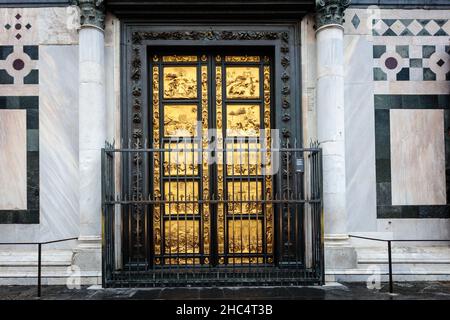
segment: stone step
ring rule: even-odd
[[[5,267],[32,267],[38,265],[38,255],[36,251],[0,251],[0,268]],[[72,261],[73,252],[70,250],[47,250],[43,252],[42,251],[41,262],[43,266],[67,266],[71,265]]]
[[[409,246],[407,247],[394,247],[392,250],[392,261],[393,265],[410,264],[426,266],[424,265],[450,265],[450,246],[444,246],[414,247]],[[388,264],[388,253],[387,248],[371,247],[373,248],[356,248],[358,266],[372,264]]]

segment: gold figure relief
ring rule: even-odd
[[[198,175],[199,169],[198,171],[199,159],[198,154],[195,145],[191,143],[166,143],[164,149],[165,149],[163,166],[165,176],[185,175],[187,176]]]
[[[197,118],[197,112],[198,108],[197,105],[164,105],[164,137],[191,137],[196,134]]]
[[[224,199],[224,181],[223,158],[223,148],[222,125],[222,118],[223,114],[222,111],[223,107],[222,86],[223,79],[222,72],[222,66],[216,66],[216,114],[217,144],[216,146],[218,150],[217,155],[217,177],[218,181],[217,188],[217,197],[220,201]],[[217,220],[218,236],[218,248],[219,254],[224,254],[225,250],[225,219],[224,204],[219,201],[218,206]],[[221,57],[216,55],[216,61],[220,63]],[[222,264],[224,263],[224,259],[220,259],[218,263]]]
[[[164,99],[197,99],[197,68],[188,66],[176,66],[172,67],[163,67],[164,81]]]
[[[260,144],[256,143],[227,143],[226,150],[226,154],[227,174],[230,175],[240,176],[241,175],[248,175],[253,176],[261,174],[261,152],[259,151],[261,148]]]
[[[153,117],[152,121],[153,127],[153,146],[156,150],[160,147],[159,141],[160,137],[159,132],[159,84],[159,67],[155,65],[152,69],[152,88],[153,92],[152,95],[153,99],[152,103],[153,113]],[[161,238],[162,240],[161,231],[161,205],[155,205],[153,212],[154,238],[155,255],[161,254]],[[156,199],[158,200],[161,196],[160,181],[160,156],[158,152],[153,153],[154,162],[153,175],[153,192]],[[161,260],[159,259],[155,259],[155,264],[160,264]],[[158,62],[158,57],[154,56],[152,61]]]
[[[226,67],[226,93],[228,99],[260,99],[259,81],[260,83],[259,74],[259,67]]]
[[[208,139],[208,74],[208,70],[207,66],[201,66],[201,87],[202,121],[202,129],[203,133],[202,138],[202,145],[203,149],[202,158],[202,186],[203,190],[202,199],[207,201],[209,198],[209,191],[208,152],[207,153],[209,140]],[[209,204],[205,203],[202,208],[203,222],[204,228],[203,226],[204,254],[209,254],[210,238],[209,225],[210,223]],[[202,61],[206,62],[206,56],[202,54]],[[207,257],[204,263],[208,263]]]
[[[257,203],[256,200],[260,201],[263,199],[262,194],[263,194],[262,185],[261,181],[240,181],[237,179],[239,181],[227,182],[227,199],[231,201],[228,205],[228,212],[234,214],[258,214],[262,213],[262,208],[261,203]]]
[[[227,136],[237,136],[254,137],[259,136],[260,124],[260,109],[259,105],[231,105],[226,105],[227,115],[227,128],[226,132]]]
[[[229,239],[230,253],[263,253],[263,245],[262,237],[263,233],[261,220],[253,220],[243,219],[241,220],[233,220],[229,221],[228,231]],[[256,261],[256,258],[253,258],[253,261]]]
[[[164,226],[165,238],[164,236],[165,248],[165,253],[170,254],[200,253],[199,232],[199,221],[191,220],[172,220],[170,221],[165,221]]]
[[[197,182],[164,182],[164,198],[166,201],[164,215],[177,215],[194,214],[198,214],[199,210],[198,202],[199,198],[199,190]]]
[[[162,62],[196,62],[198,61],[198,57],[196,56],[176,55],[173,55],[169,56],[163,56],[162,60],[164,61]]]

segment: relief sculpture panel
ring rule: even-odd
[[[196,132],[197,118],[197,105],[164,105],[164,137],[181,137],[194,136]]]
[[[260,82],[259,75],[260,69],[257,67],[226,67],[226,97],[229,99],[260,99],[259,81]]]
[[[260,109],[259,105],[227,105],[227,136],[258,136],[260,128]]]
[[[178,67],[164,67],[164,99],[193,99],[197,98],[197,67]]]

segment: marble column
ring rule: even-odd
[[[345,151],[344,90],[344,64],[343,41],[344,31],[342,27],[344,11],[349,4],[350,0],[317,0],[316,5],[317,82],[316,86],[317,98],[317,132],[320,145],[323,150],[323,190],[324,212],[325,252],[325,264],[330,269],[336,269],[353,267],[356,262],[354,250],[349,245],[347,230],[346,197]]]
[[[79,243],[76,252],[74,262],[83,272],[101,272],[101,149],[104,145],[106,136],[106,111],[105,70],[104,9],[103,1],[89,0],[78,0],[81,12],[81,28],[79,34],[79,151],[80,213],[80,228]]]

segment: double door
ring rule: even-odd
[[[271,75],[272,71],[271,57],[267,55],[249,54],[198,53],[154,54],[150,56],[150,107],[152,147],[155,151],[151,163],[151,190],[156,199],[161,200],[152,209],[151,216],[152,254],[154,266],[188,265],[273,264],[274,251],[274,209],[271,201],[274,184],[270,161],[272,93]]]

